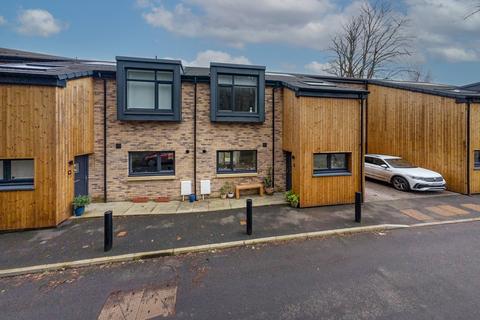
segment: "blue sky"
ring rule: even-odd
[[[353,1],[315,0],[245,0],[241,1],[215,0],[109,0],[57,1],[20,0],[3,2],[0,11],[0,46],[82,58],[112,60],[117,55],[182,59],[188,65],[208,65],[209,61],[248,63],[266,65],[270,71],[322,72],[330,57],[327,50],[331,35],[357,10],[361,2]],[[415,54],[404,62],[430,72],[434,81],[455,84],[463,84],[480,81],[480,14],[465,20],[464,17],[475,7],[476,0],[403,0],[394,3],[396,11],[410,20],[411,31],[416,37],[414,44]]]

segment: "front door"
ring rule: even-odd
[[[84,195],[88,195],[88,155],[81,156],[75,157],[74,166],[74,192],[75,196]]]
[[[292,156],[291,152],[287,152],[285,153],[286,161],[286,190],[288,191],[292,189]]]

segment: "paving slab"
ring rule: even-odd
[[[135,203],[123,214],[126,215],[131,215],[142,214],[147,213],[145,214],[151,213],[153,209],[157,206],[157,203],[152,201],[148,201],[150,202],[142,203]]]

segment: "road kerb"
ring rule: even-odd
[[[480,217],[476,218],[472,218],[462,219],[453,220],[441,221],[432,222],[420,223],[410,225],[410,227],[419,227],[434,226],[439,225],[452,224],[470,222],[476,222],[480,221]]]

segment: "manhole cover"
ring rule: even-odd
[[[140,320],[149,319],[162,316],[165,317],[175,314],[175,308],[177,287],[167,288],[147,288],[125,292],[126,291],[119,291],[111,293],[106,301],[98,318],[100,320],[110,319]]]

